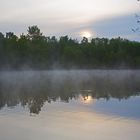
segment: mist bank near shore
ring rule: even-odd
[[[0,72],[0,109],[6,106],[9,107],[13,107],[19,104],[23,107],[27,105],[31,113],[39,113],[46,102],[50,103],[60,101],[68,103],[73,99],[78,99],[81,95],[85,101],[89,96],[94,99],[106,99],[107,101],[113,98],[120,100],[128,99],[132,96],[140,96],[140,70],[96,70],[60,70],[62,71],[56,70],[52,71],[24,71],[16,72],[18,71],[12,72]]]

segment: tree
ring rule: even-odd
[[[9,39],[17,40],[18,37],[16,35],[15,36],[13,32],[7,32],[6,34],[6,38]]]
[[[0,39],[4,39],[4,35],[0,32]]]
[[[37,26],[32,26],[28,28],[28,35],[21,34],[19,38],[12,32],[8,32],[5,37],[1,32],[0,35],[0,68],[4,68],[19,69],[24,65],[28,68],[39,69],[59,68],[73,68],[71,67],[80,68],[106,68],[104,67],[113,68],[119,66],[124,66],[132,68],[140,68],[140,42],[130,41],[125,39],[119,38],[121,37],[111,39],[103,38],[93,38],[90,42],[85,36],[81,42],[79,42],[66,36],[63,36],[58,39],[54,36],[50,37],[43,36],[40,30]]]
[[[140,32],[140,15],[136,14],[135,14],[137,25],[138,23],[138,26],[134,28],[132,28],[132,31],[138,33],[136,32]],[[140,0],[136,0],[139,2]]]
[[[84,37],[83,38],[81,42],[83,44],[89,43],[88,42],[88,38]]]
[[[40,39],[40,38],[42,35],[42,33],[41,33],[39,28],[35,25],[33,26],[29,26],[27,31],[28,31],[27,37],[31,40],[36,40]]]

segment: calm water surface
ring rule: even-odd
[[[0,72],[0,140],[67,140],[106,140],[139,140],[140,136],[140,70],[76,70],[64,71],[60,71],[26,71],[18,72],[14,71],[10,72]]]

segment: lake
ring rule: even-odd
[[[0,140],[75,140],[139,140],[140,136],[140,70],[53,70],[47,71],[14,71],[0,72]]]

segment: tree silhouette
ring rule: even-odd
[[[35,40],[39,39],[42,35],[42,33],[41,33],[39,28],[35,25],[33,26],[29,26],[27,31],[28,31],[27,37],[31,40]]]
[[[132,31],[137,33],[140,32],[140,15],[136,14],[135,15],[136,21],[138,25],[138,27],[134,28],[132,28]],[[139,2],[140,0],[136,0]]]
[[[92,38],[90,42],[85,36],[80,43],[78,41],[67,36],[63,36],[58,39],[54,36],[50,37],[43,36],[40,30],[37,26],[30,26],[28,29],[28,34],[21,34],[19,38],[12,32],[8,32],[5,37],[1,32],[0,35],[0,70],[7,69],[16,69],[18,70],[23,68],[40,69],[51,69],[53,68],[70,69],[74,68],[79,69],[107,68],[140,68],[140,42],[130,41],[119,37],[110,39],[106,38]]]
[[[88,43],[88,38],[84,37],[83,38],[81,42],[81,43],[85,44]]]

